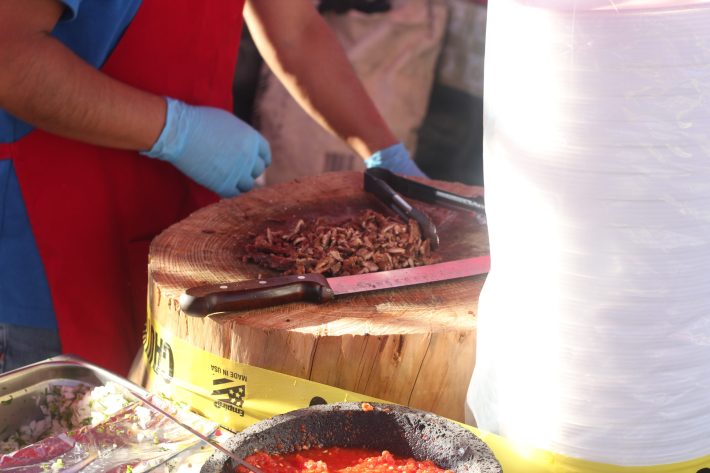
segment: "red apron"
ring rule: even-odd
[[[64,352],[76,354],[120,374],[125,374],[139,349],[146,316],[148,246],[158,233],[200,207],[216,201],[216,195],[192,182],[169,164],[130,152],[97,147],[62,138],[37,130],[7,147],[16,170],[34,234],[48,279]],[[232,106],[232,81],[242,23],[243,0],[144,0],[137,14],[103,68],[105,73],[131,85],[157,94],[171,96],[193,104],[210,105],[230,110]]]

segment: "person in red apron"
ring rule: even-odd
[[[352,146],[370,167],[379,165],[404,174],[422,175],[401,144],[392,135],[358,81],[332,33],[317,14],[310,0],[248,0],[211,0],[5,0],[0,3],[0,372],[64,352],[75,354],[124,375],[138,350],[145,320],[148,246],[154,235],[206,204],[250,190],[271,159],[267,141],[255,130],[231,114],[231,86],[243,17],[266,61],[313,117]]]

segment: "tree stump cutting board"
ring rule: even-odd
[[[475,360],[475,337],[477,302],[484,276],[346,296],[324,304],[297,303],[235,313],[227,313],[201,318],[187,316],[180,311],[177,301],[183,291],[194,286],[266,277],[277,273],[242,260],[242,249],[249,236],[269,226],[273,229],[294,225],[299,218],[306,220],[324,216],[339,220],[368,208],[389,214],[387,209],[363,189],[363,175],[357,171],[326,174],[255,190],[236,198],[221,201],[198,211],[164,231],[151,243],[149,269],[149,303],[152,316],[159,325],[197,348],[234,361],[284,373],[436,413],[462,422],[466,390]],[[433,254],[441,261],[488,254],[487,232],[472,213],[446,209],[409,200],[415,206],[427,213],[438,227],[441,247]],[[443,189],[468,196],[481,195],[482,189],[451,183],[427,181]]]

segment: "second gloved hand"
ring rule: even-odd
[[[231,197],[252,189],[255,178],[262,174],[271,162],[271,153],[268,143],[259,132],[229,112],[217,108],[201,106],[192,106],[178,100],[167,98],[167,113],[166,124],[158,139],[151,149],[140,154],[170,162],[184,174],[223,197]]]
[[[376,152],[372,156],[365,160],[365,164],[367,168],[380,167],[395,173],[407,176],[423,177],[427,177],[410,157],[409,153],[401,142]]]

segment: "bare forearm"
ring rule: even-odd
[[[361,157],[366,158],[376,151],[398,142],[382,118],[353,69],[334,33],[309,4],[310,12],[302,12],[287,25],[273,19],[276,10],[287,11],[286,5],[274,0],[251,0],[247,5],[245,17],[260,52],[271,69],[303,108],[324,127],[347,142]],[[309,0],[282,0],[286,2],[310,3]]]
[[[149,149],[159,136],[165,117],[165,103],[163,98],[135,89],[109,77],[87,64],[57,40],[45,33],[17,35],[10,40],[3,40],[0,49],[0,107],[17,117],[37,127],[62,136],[102,146],[136,150]]]

